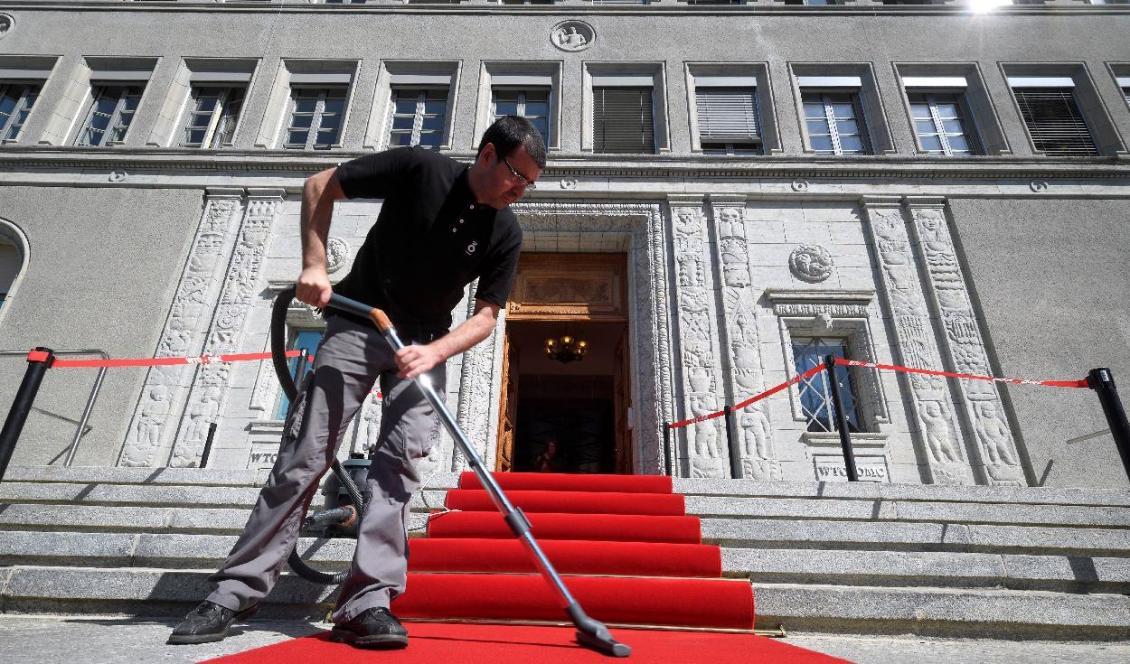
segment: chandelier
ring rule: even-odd
[[[545,341],[545,351],[548,358],[564,363],[582,360],[588,351],[588,342],[582,339],[578,339],[570,335],[566,334],[559,337],[548,337]]]

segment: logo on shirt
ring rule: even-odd
[[[465,251],[466,255],[470,256],[474,254],[477,249],[477,242],[478,241],[474,240],[466,247]]]

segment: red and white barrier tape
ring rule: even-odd
[[[804,373],[745,400],[732,407],[734,411],[742,409],[754,403],[786,389],[792,385],[825,370],[824,365],[817,365]],[[725,414],[725,409],[715,412],[672,423],[668,425],[670,429],[680,428],[720,417]]]
[[[862,367],[938,376],[1012,384],[1067,388],[1089,388],[1087,379],[1073,380],[1033,380],[961,373],[884,364],[855,360],[836,358],[836,365]]]
[[[55,358],[51,364],[51,368],[106,368],[168,366],[225,363],[265,360],[271,358],[271,353],[266,352],[248,353],[225,354],[214,356],[205,355],[192,357],[166,357],[115,359],[80,359],[72,360]],[[49,354],[45,351],[31,350],[27,357],[27,362],[48,362]],[[301,356],[300,350],[286,351],[286,357],[291,358]]]

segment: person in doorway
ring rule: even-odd
[[[558,469],[557,450],[557,440],[552,438],[546,441],[542,452],[538,455],[534,462],[534,470],[538,472],[554,472]]]
[[[222,567],[209,579],[214,590],[169,635],[171,645],[222,640],[234,621],[251,615],[274,585],[298,537],[301,522],[321,478],[332,463],[339,438],[379,378],[385,411],[365,488],[370,497],[359,527],[357,549],[333,615],[333,638],[361,647],[392,648],[407,646],[407,632],[388,607],[406,589],[409,499],[420,483],[414,462],[428,454],[437,414],[411,379],[426,374],[439,394],[444,394],[447,359],[490,337],[514,281],[523,234],[509,206],[531,189],[545,166],[545,145],[538,131],[523,117],[501,117],[484,133],[474,163],[469,166],[421,148],[398,148],[356,159],[311,176],[304,184],[301,218],[303,268],[297,282],[297,298],[314,307],[325,308],[332,293],[326,267],[326,247],[334,201],[354,198],[383,199],[383,206],[347,276],[335,291],[387,312],[407,346],[395,353],[370,321],[327,309],[327,329],[312,369],[287,415],[279,455],[243,532]],[[451,311],[462,299],[466,285],[478,278],[473,315],[451,331]]]

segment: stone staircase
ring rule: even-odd
[[[1120,639],[1130,638],[1130,492],[1038,488],[964,487],[829,483],[779,483],[678,479],[674,489],[686,495],[688,513],[700,515],[705,541],[722,545],[725,575],[752,580],[758,628],[863,633],[908,633],[1019,638]],[[167,469],[13,467],[0,485],[0,612],[9,613],[181,615],[206,593],[205,578],[224,558],[244,524],[265,472]],[[333,591],[285,574],[268,600],[271,617],[324,618]],[[455,486],[456,474],[434,474],[413,500],[412,529],[422,534],[428,510],[442,505],[445,491]],[[345,566],[352,555],[353,540],[302,540],[301,547],[328,567]]]

